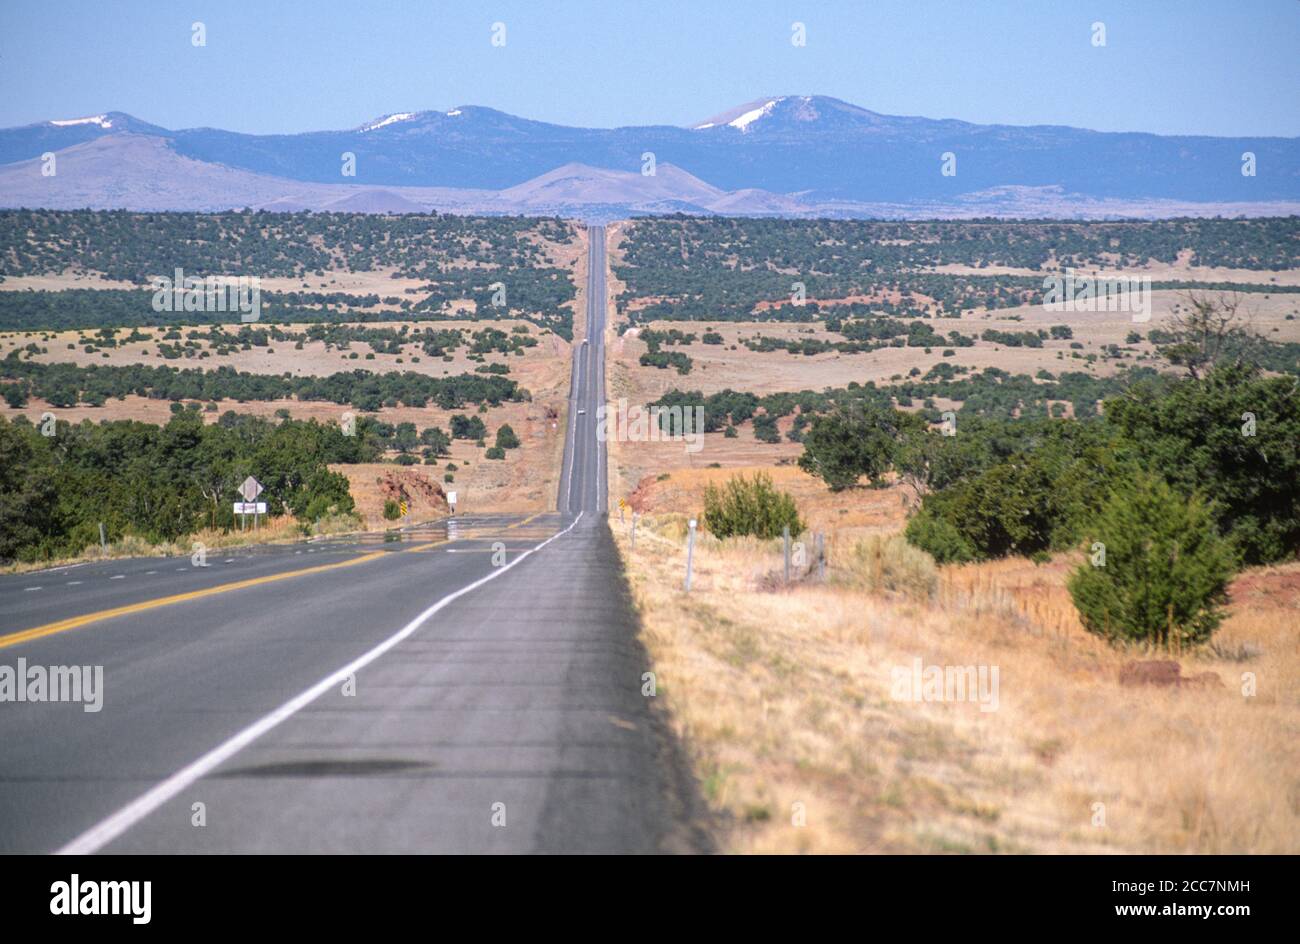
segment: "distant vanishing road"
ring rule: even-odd
[[[211,554],[202,569],[181,558],[104,562],[0,578],[0,666],[103,666],[103,710],[87,713],[80,704],[0,702],[0,852],[160,853],[298,852],[517,853],[707,851],[688,814],[696,802],[674,745],[640,687],[648,669],[615,549],[606,529],[605,449],[596,439],[596,408],[604,402],[605,253],[603,228],[592,227],[586,341],[575,344],[569,426],[556,511],[533,516],[465,516],[400,535]],[[505,546],[506,565],[493,566],[493,544]]]

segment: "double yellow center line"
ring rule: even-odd
[[[81,627],[91,623],[189,601],[293,578],[345,568],[375,560],[393,553],[389,551],[378,551],[340,562],[320,565],[222,584],[207,588],[161,597],[119,607],[89,613],[0,636],[0,649]],[[406,552],[426,551],[450,542],[435,541],[408,548]],[[502,530],[512,530],[527,524],[546,512],[540,512]]]
[[[323,572],[356,565],[385,556],[388,552],[380,551],[344,561],[231,582],[203,589],[157,598],[115,608],[93,612],[6,635],[0,637],[0,649],[82,626],[93,622],[145,611],[178,603],[315,573]]]

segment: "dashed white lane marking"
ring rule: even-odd
[[[109,578],[110,579],[125,579],[125,575],[114,575]]]
[[[222,562],[228,564],[234,562],[234,559],[226,559]]]
[[[175,568],[176,572],[184,572],[189,568],[180,567],[182,568]]]
[[[31,587],[27,587],[23,589],[29,592],[34,591],[38,591],[43,588],[40,586],[35,586]]]
[[[153,570],[145,572],[145,575],[153,575],[157,574],[157,570]]]
[[[99,850],[228,759],[312,703],[323,694],[362,670],[417,631],[436,614],[453,602],[507,572],[534,554],[572,531],[584,516],[581,510],[571,524],[503,566],[437,601],[394,634],[357,658],[242,730],[185,767],[170,776],[58,850],[56,854],[89,854]]]
[[[80,585],[83,581],[77,580],[75,581],[68,581],[65,585],[70,586]]]

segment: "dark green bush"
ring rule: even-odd
[[[1212,508],[1198,494],[1188,498],[1176,491],[1160,476],[1146,474],[1117,490],[1089,530],[1090,556],[1071,576],[1068,586],[1083,623],[1092,632],[1116,639],[1165,645],[1178,641],[1195,643],[1207,640],[1222,619],[1227,586],[1237,562],[1230,544],[1218,535]]]

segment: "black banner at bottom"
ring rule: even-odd
[[[630,934],[642,920],[658,923],[690,912],[704,914],[731,930],[768,920],[774,910],[794,909],[800,920],[850,922],[859,929],[903,920],[927,931],[972,931],[992,919],[1000,930],[1095,927],[1189,930],[1195,926],[1220,934],[1277,924],[1293,906],[1282,903],[1292,863],[1286,858],[1214,857],[874,858],[828,863],[776,861],[705,865],[643,863],[623,874],[620,866],[607,864],[595,881],[586,874],[587,863],[554,864],[536,876],[529,865],[389,857],[289,857],[130,858],[15,858],[2,896],[6,927],[151,932],[290,929],[296,932],[395,929],[435,917],[435,927],[450,929],[446,919],[484,913],[495,928],[511,918],[543,918],[553,925],[560,910],[575,918],[627,909]]]

